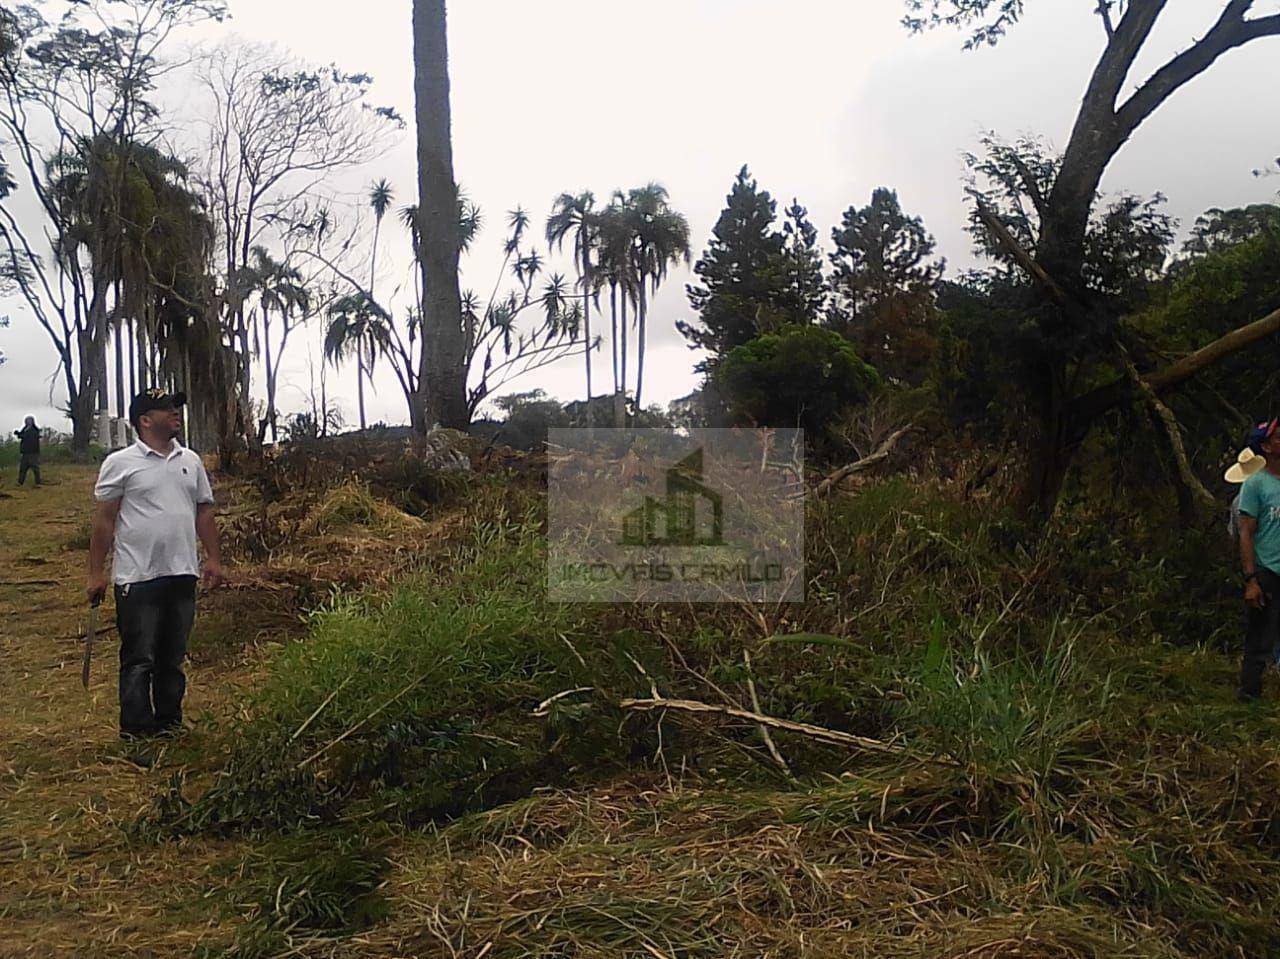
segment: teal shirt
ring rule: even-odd
[[[1240,512],[1258,520],[1254,541],[1255,560],[1258,565],[1280,574],[1280,480],[1266,469],[1246,479],[1240,497]]]

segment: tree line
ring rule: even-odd
[[[413,8],[418,184],[399,215],[415,258],[414,302],[394,315],[378,285],[377,261],[394,190],[375,182],[365,210],[342,209],[324,186],[333,175],[368,164],[404,123],[393,110],[371,103],[369,76],[307,65],[253,44],[226,44],[191,64],[168,59],[174,36],[227,14],[218,0],[101,0],[72,6],[54,22],[29,5],[0,11],[0,282],[19,294],[56,348],[77,450],[87,447],[92,412],[148,384],[188,387],[192,435],[227,459],[278,434],[278,370],[296,331],[319,318],[329,360],[356,363],[358,395],[377,363],[392,367],[414,428],[465,427],[484,400],[518,376],[570,355],[582,355],[594,422],[594,361],[608,314],[611,423],[642,412],[651,298],[674,266],[692,257],[688,225],[659,184],[617,191],[605,204],[583,191],[557,197],[543,232],[549,249],[572,251],[573,278],[547,273],[525,210],[509,214],[503,264],[489,292],[469,293],[458,286],[458,263],[484,219],[458,188],[453,168],[445,0],[415,0]],[[805,368],[812,383],[830,377],[830,396],[867,394],[880,384],[945,387],[958,409],[1010,412],[1028,468],[1022,504],[1030,515],[1051,511],[1075,453],[1096,426],[1160,400],[1280,330],[1280,311],[1265,296],[1210,343],[1192,336],[1176,351],[1149,330],[1151,310],[1179,279],[1169,264],[1173,226],[1157,196],[1099,196],[1100,179],[1120,149],[1165,101],[1235,48],[1280,34],[1280,15],[1256,15],[1253,0],[1214,0],[1210,29],[1143,79],[1130,76],[1168,1],[1087,2],[1100,27],[1101,48],[1064,151],[1053,153],[1032,137],[1007,142],[992,133],[968,161],[969,228],[987,267],[949,280],[925,228],[886,188],[846,213],[825,254],[802,206],[777,209],[743,169],[695,273],[683,334],[705,353],[706,393],[751,422],[801,413],[819,419],[833,412],[782,382],[789,370]],[[909,29],[961,28],[972,49],[1011,39],[1027,4],[1005,0],[905,0]],[[156,91],[181,69],[196,77],[203,111],[195,150],[171,143]],[[331,419],[322,366],[312,425],[322,432]],[[38,211],[38,224],[19,221],[18,196]]]

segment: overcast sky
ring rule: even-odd
[[[497,275],[504,212],[520,203],[533,215],[538,235],[556,194],[591,189],[599,196],[657,179],[690,222],[696,255],[704,247],[737,170],[745,163],[783,206],[795,197],[807,206],[825,244],[848,205],[865,205],[876,186],[895,187],[906,211],[923,217],[953,271],[973,263],[965,233],[961,154],[987,129],[1008,137],[1039,133],[1061,149],[1104,36],[1090,0],[1038,0],[1000,47],[965,54],[954,31],[910,37],[901,27],[902,0],[454,0],[449,7],[455,165],[459,180],[488,217],[485,235],[464,262],[464,284],[488,291]],[[1205,208],[1274,200],[1280,179],[1256,179],[1250,172],[1280,152],[1280,39],[1266,39],[1231,53],[1149,119],[1113,164],[1103,184],[1107,191],[1162,192],[1185,230]],[[413,118],[410,0],[231,0],[233,22],[201,35],[211,41],[229,34],[283,44],[301,57],[374,74],[373,98]],[[14,422],[32,412],[47,425],[68,426],[48,404],[48,380],[57,360],[47,336],[18,302],[0,307],[13,321],[0,335],[0,406]],[[695,359],[673,325],[690,314],[684,289],[690,273],[676,269],[651,306],[645,401],[667,402],[696,386]],[[1131,81],[1137,81],[1204,32],[1221,2],[1172,0]],[[412,129],[371,166],[344,177],[338,188],[355,196],[380,176],[397,188],[397,206],[414,200],[416,177]],[[318,351],[319,327],[299,336],[282,371],[280,405],[285,412],[303,408],[308,344]],[[543,388],[562,399],[580,398],[586,388],[580,358],[517,383],[511,389]],[[405,421],[403,403],[390,370],[380,372],[369,420]],[[394,287],[408,265],[407,239],[395,225],[385,232],[383,283]],[[336,383],[348,421],[355,420],[354,376],[347,372]],[[597,393],[607,381],[608,345],[595,364]],[[1259,0],[1257,15],[1280,10],[1280,0]]]

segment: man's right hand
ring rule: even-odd
[[[86,592],[89,601],[91,605],[96,605],[100,603],[104,597],[108,587],[108,580],[105,574],[90,574],[87,585]]]
[[[1266,596],[1256,579],[1251,579],[1246,583],[1244,597],[1246,604],[1256,609],[1261,609],[1266,603]]]

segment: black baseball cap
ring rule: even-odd
[[[187,397],[184,392],[177,392],[170,394],[159,388],[152,388],[136,395],[131,401],[129,411],[129,419],[134,428],[138,428],[140,417],[152,411],[162,409],[173,409],[186,405]]]

